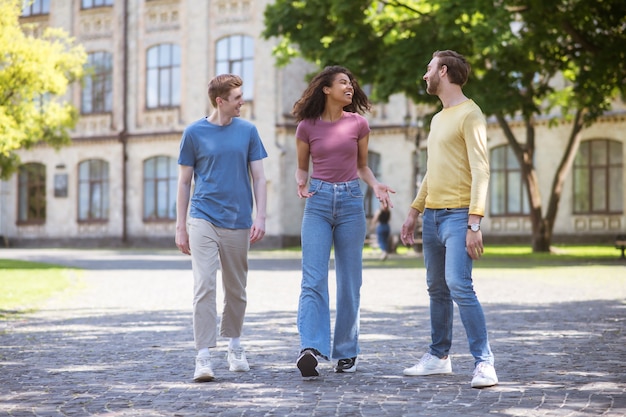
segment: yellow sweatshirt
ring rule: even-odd
[[[469,208],[469,214],[484,216],[489,179],[489,165],[486,135],[486,120],[481,110],[473,100],[467,100],[459,104],[442,110],[433,117],[427,145],[427,171],[417,195],[411,206],[420,212],[427,208],[433,209],[454,208]]]

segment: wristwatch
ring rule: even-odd
[[[478,223],[475,223],[468,225],[468,229],[474,232],[478,232],[480,229],[480,224]]]

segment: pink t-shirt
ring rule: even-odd
[[[311,178],[333,183],[349,181],[358,178],[357,164],[358,150],[358,141],[367,136],[370,131],[367,119],[357,113],[345,112],[337,122],[327,122],[322,120],[304,119],[298,125],[296,131],[297,139],[309,144],[309,148],[313,166]]]

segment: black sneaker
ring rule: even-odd
[[[358,357],[352,357],[354,358],[340,359],[337,363],[334,369],[336,373],[352,373],[356,372],[358,361]]]
[[[318,361],[316,357],[315,351],[311,349],[305,349],[301,351],[301,353],[296,364],[301,373],[303,377],[311,377],[320,376],[316,368],[318,364]]]

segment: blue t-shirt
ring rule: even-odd
[[[218,227],[233,229],[251,228],[253,200],[248,163],[268,157],[256,128],[252,123],[238,118],[233,118],[231,124],[224,126],[214,125],[204,118],[191,124],[184,130],[181,141],[178,164],[193,167],[195,184],[190,203],[190,216],[207,220]]]

